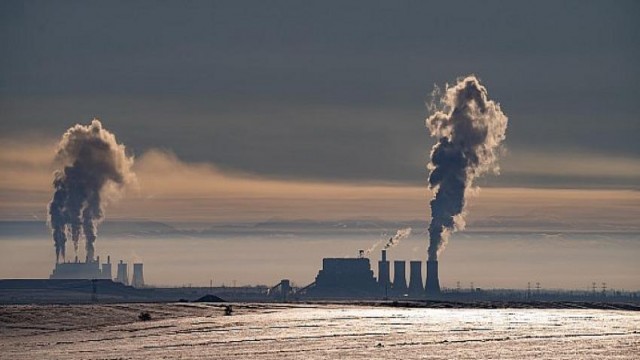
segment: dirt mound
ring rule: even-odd
[[[203,296],[193,302],[208,302],[212,303],[225,302],[225,300],[217,296],[208,294],[208,295]]]

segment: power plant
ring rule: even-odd
[[[370,297],[378,294],[378,284],[371,269],[370,263],[369,259],[362,256],[355,258],[324,258],[322,268],[309,288],[307,294],[316,297],[349,298]]]
[[[56,263],[53,271],[49,278],[54,280],[61,279],[111,279],[111,267],[110,260],[109,257],[107,263],[100,265],[100,260],[99,256],[95,261],[79,262],[77,256],[74,262],[62,262]]]
[[[318,272],[315,282],[299,290],[298,295],[320,298],[354,298],[407,297],[412,298],[437,297],[440,293],[437,266],[437,262],[431,261],[427,262],[427,285],[423,282],[422,269],[422,261],[410,261],[410,275],[409,284],[407,288],[406,269],[406,260],[394,260],[394,267],[393,282],[390,281],[390,262],[387,258],[387,252],[384,248],[381,252],[381,259],[378,263],[378,276],[376,280],[370,266],[370,260],[363,256],[364,251],[360,251],[360,256],[355,258],[323,258],[323,268]]]
[[[80,262],[76,256],[73,262],[57,262],[49,279],[54,280],[111,280],[129,286],[128,264],[121,260],[117,265],[117,271],[115,280],[113,277],[111,260],[109,255],[106,263],[101,264],[99,255],[94,261]],[[137,288],[141,288],[145,286],[142,263],[133,263],[133,276],[131,280],[131,285]]]

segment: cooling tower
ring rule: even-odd
[[[129,285],[128,275],[127,268],[127,264],[120,260],[120,263],[117,264],[117,273],[116,282],[119,282],[126,285]]]
[[[427,295],[437,295],[440,293],[440,289],[438,273],[438,261],[428,260],[427,263],[427,272],[426,287],[426,291]]]
[[[112,267],[110,261],[110,256],[108,256],[107,261],[107,263],[102,264],[102,278],[111,280],[112,278]]]
[[[380,288],[384,291],[389,289],[390,281],[390,274],[389,270],[390,264],[388,260],[387,262],[386,255],[386,250],[381,250],[381,259],[378,264],[378,284]]]
[[[394,293],[398,295],[407,294],[406,269],[406,261],[400,261],[396,260],[394,263],[394,269],[393,286],[392,288]]]
[[[144,287],[143,267],[143,263],[134,263],[133,266],[133,271],[132,286],[138,288]]]
[[[421,261],[410,261],[410,280],[408,292],[410,296],[417,297],[422,297],[424,294],[424,288],[422,278]]]

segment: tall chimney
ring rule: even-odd
[[[383,249],[381,252],[381,259],[378,264],[378,284],[384,293],[389,290],[390,286],[390,272],[389,270],[390,266],[389,261],[386,260],[386,250]]]
[[[438,260],[427,260],[427,270],[426,291],[427,295],[436,295],[440,294],[440,289],[438,271]]]
[[[406,270],[406,262],[397,260],[394,263],[393,289],[393,293],[397,295],[402,295],[407,293]]]
[[[410,296],[417,297],[422,297],[424,294],[424,284],[422,278],[421,261],[410,261],[410,280],[409,287],[408,291]]]
[[[116,282],[119,282],[125,285],[129,285],[128,275],[127,268],[127,264],[120,260],[120,263],[117,264],[117,273]]]
[[[134,263],[133,266],[133,271],[132,286],[138,288],[144,287],[143,267],[143,263]]]

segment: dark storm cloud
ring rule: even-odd
[[[0,27],[0,101],[1,131],[9,135],[37,130],[54,134],[89,115],[109,118],[112,127],[126,143],[137,145],[136,151],[159,146],[170,148],[185,160],[212,161],[222,166],[283,177],[386,180],[420,182],[425,175],[422,163],[430,146],[421,136],[425,97],[434,83],[442,83],[461,73],[475,73],[491,81],[492,94],[508,107],[509,115],[525,120],[510,130],[510,149],[536,148],[542,142],[553,151],[567,149],[630,156],[640,155],[637,143],[639,104],[633,95],[640,76],[638,68],[640,31],[635,15],[639,10],[636,2],[544,2],[530,5],[504,2],[458,2],[437,4],[418,2],[369,3],[230,2],[56,2],[2,2]],[[512,86],[526,81],[527,87]]]

